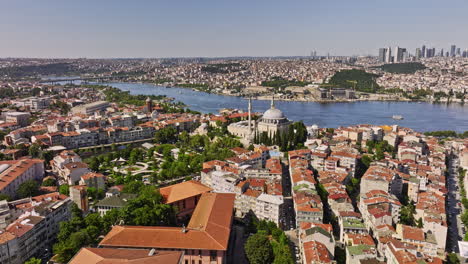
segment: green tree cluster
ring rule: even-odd
[[[309,84],[308,82],[299,81],[295,80],[288,80],[281,77],[273,77],[271,80],[267,81],[263,81],[261,84],[261,86],[271,87],[278,88],[284,88],[290,86],[298,86],[303,87]]]
[[[343,70],[336,73],[331,77],[328,84],[332,87],[338,87],[343,88],[354,89],[354,88],[358,91],[363,92],[374,93],[378,91],[380,87],[375,80],[379,76],[374,74],[368,73],[363,70],[353,69],[349,70]]]
[[[19,185],[19,186],[16,193],[17,194],[17,198],[25,198],[35,196],[40,194],[39,188],[39,184],[34,180],[28,180]]]
[[[176,129],[172,127],[166,127],[156,131],[154,137],[154,142],[158,144],[162,144],[175,143],[178,137],[177,138],[177,134],[178,134]]]
[[[367,141],[366,144],[367,150],[369,154],[373,154],[373,159],[376,160],[381,160],[385,158],[384,152],[385,153],[386,152],[394,156],[396,155],[395,148],[388,144],[389,143],[385,140],[381,141]]]
[[[426,69],[426,68],[423,63],[417,62],[410,62],[406,63],[403,63],[385,64],[379,67],[383,70],[390,73],[403,74],[413,74],[417,71]]]
[[[115,209],[111,210],[101,217],[99,213],[93,213],[89,214],[84,218],[81,211],[74,203],[72,209],[72,218],[68,221],[60,223],[60,228],[56,243],[53,248],[58,261],[66,263],[78,252],[81,247],[88,246],[96,246],[98,243],[99,236],[108,233],[113,225],[121,224],[130,225],[155,226],[159,225],[172,226],[175,224],[175,212],[174,208],[163,203],[161,194],[152,186],[143,186],[137,189],[138,195],[135,199],[131,199],[124,208],[119,210]]]
[[[307,131],[306,127],[302,121],[298,121],[300,122],[295,122],[289,126],[287,133],[278,133],[273,135],[269,135],[269,134],[265,132],[259,133],[254,134],[254,144],[263,144],[268,146],[275,145],[279,146],[281,151],[286,151],[305,148],[304,144],[307,139]]]
[[[450,130],[445,130],[441,131],[435,131],[425,132],[424,135],[429,136],[433,136],[439,138],[468,138],[468,131],[466,131],[462,133],[458,133],[454,131]]]
[[[149,97],[152,100],[161,100],[165,99],[165,95],[131,95],[129,91],[123,91],[117,88],[108,86],[93,86],[93,88],[97,88],[101,90],[105,95],[106,101],[113,102],[121,104],[125,104],[138,106],[142,106],[145,104],[145,100]]]
[[[40,264],[43,262],[39,259],[34,257],[30,259],[25,262],[24,264]]]
[[[404,205],[402,206],[400,212],[400,223],[406,225],[413,226],[417,226],[417,223],[414,216],[416,213],[415,207],[413,203],[408,203],[410,204]]]
[[[248,259],[250,263],[256,263],[293,264],[294,260],[289,245],[289,240],[286,236],[283,230],[277,227],[275,223],[263,220],[259,221],[255,218],[253,218],[250,224],[250,229],[254,234],[249,237],[244,247]]]

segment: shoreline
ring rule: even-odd
[[[456,101],[444,99],[437,101],[433,100],[429,98],[416,100],[417,99],[401,98],[397,98],[393,97],[389,98],[368,98],[346,99],[328,99],[320,100],[309,98],[287,98],[275,97],[275,100],[279,101],[290,102],[301,102],[308,103],[306,102],[325,103],[343,103],[366,102],[412,102],[416,103],[445,104],[452,104],[465,105],[465,102],[461,101],[458,101],[460,99],[455,99]],[[248,99],[250,96],[246,94],[233,94],[218,92],[206,91],[200,90],[195,87],[180,87],[180,86],[162,83],[156,83],[151,81],[131,80],[126,80],[124,81],[118,81],[118,83],[131,83],[150,84],[156,86],[164,87],[168,89],[172,88],[185,89],[189,89],[193,91],[223,96],[238,97],[245,99]],[[272,96],[270,95],[260,95],[258,96],[252,96],[252,99],[257,100],[263,100],[261,101],[271,100]],[[387,96],[390,94],[369,94],[372,96]],[[93,84],[99,85],[101,82],[93,82]],[[108,83],[113,81],[103,82],[104,83]]]

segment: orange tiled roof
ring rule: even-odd
[[[403,239],[406,239],[420,241],[424,241],[425,239],[424,232],[422,229],[405,225],[402,225],[402,231]]]
[[[148,249],[128,249],[106,248],[82,248],[72,259],[68,264],[115,264],[119,263],[126,264],[179,264],[183,255],[181,251],[156,251],[153,255],[149,256],[150,250]]]
[[[36,164],[45,162],[43,160],[35,159],[21,159],[23,160],[7,161],[2,161],[1,160],[0,165],[10,165],[10,167],[4,170],[0,175],[0,190],[1,190],[7,186],[15,179],[20,176]]]
[[[303,245],[305,258],[305,262],[308,263],[331,263],[331,261],[329,253],[326,247],[326,246],[319,242],[315,241],[304,242]]]
[[[87,180],[93,178],[103,178],[104,176],[104,175],[100,173],[90,172],[88,173],[87,173],[81,176],[82,179]]]
[[[204,193],[199,201],[185,232],[182,228],[178,227],[140,226],[114,226],[101,242],[99,246],[109,247],[148,248],[182,249],[219,250],[227,251],[230,233],[232,214],[234,206],[235,194],[208,193]]]
[[[182,200],[199,195],[203,193],[211,192],[212,189],[196,181],[192,180],[188,181],[161,188],[159,190],[161,194],[164,198],[167,204]]]

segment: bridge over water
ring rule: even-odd
[[[68,78],[58,79],[47,79],[39,81],[41,83],[47,83],[54,84],[63,82],[72,83],[75,81],[92,81],[101,82],[113,80],[120,80],[128,77],[132,77],[129,75],[121,75],[117,76],[105,76],[85,77]]]

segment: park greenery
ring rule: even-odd
[[[424,135],[429,136],[433,136],[439,138],[460,138],[465,139],[463,138],[468,138],[468,131],[466,131],[462,133],[458,133],[455,131],[448,130],[444,130],[442,131],[435,131],[425,132]]]
[[[375,81],[378,76],[379,75],[368,73],[365,70],[352,69],[348,70],[342,70],[334,74],[330,79],[327,86],[333,87],[353,89],[360,92],[375,93],[380,89],[379,85]]]
[[[211,87],[207,84],[201,83],[180,83],[176,84],[176,87],[187,88],[192,88],[196,90],[205,92],[209,92],[211,91]]]
[[[109,174],[109,182],[116,185],[127,184],[133,181],[142,180],[142,174],[133,175],[131,169],[138,162],[147,163],[151,182],[155,184],[164,181],[195,174],[201,171],[203,162],[213,160],[223,160],[233,156],[234,154],[230,149],[236,147],[241,147],[242,145],[239,140],[229,135],[223,133],[225,128],[219,127],[209,127],[209,131],[208,135],[190,135],[184,131],[179,134],[173,127],[167,127],[159,130],[155,133],[154,140],[155,146],[147,150],[140,148],[133,148],[129,145],[119,147],[112,145],[110,151],[102,148],[96,148],[92,150],[77,150],[77,152],[87,156],[89,152],[92,156],[83,160],[87,163],[91,170]],[[123,173],[120,168],[117,172],[113,168],[117,166],[118,168],[127,167],[127,172]],[[125,160],[124,164],[116,164],[114,161],[121,158]],[[177,149],[177,155],[173,152]],[[100,197],[97,193],[95,197]]]
[[[309,84],[308,82],[299,81],[295,80],[288,80],[281,77],[273,77],[272,79],[267,81],[263,81],[261,84],[261,86],[277,88],[285,88],[291,86],[298,86],[303,87]]]
[[[426,69],[426,66],[419,62],[409,62],[405,63],[401,63],[385,64],[379,67],[377,67],[386,72],[400,74],[413,74],[417,71]]]
[[[131,105],[140,106],[144,105],[145,101],[148,97],[152,100],[161,100],[165,99],[165,96],[159,95],[131,95],[129,91],[123,91],[117,88],[108,86],[103,89],[102,90],[103,94],[105,95],[106,101],[119,103],[122,104],[126,104]],[[97,86],[101,88],[104,86]]]
[[[247,240],[244,246],[244,248],[247,258],[251,264],[294,264],[294,259],[291,252],[289,239],[285,235],[284,231],[277,227],[275,223],[263,220],[258,221],[254,216],[250,224],[251,230],[249,230],[252,234]]]
[[[113,225],[120,224],[146,226],[159,226],[157,225],[171,226],[175,226],[175,209],[169,205],[164,204],[161,196],[154,186],[145,186],[142,184],[133,184],[138,186],[131,189],[137,197],[128,201],[127,205],[121,209],[113,209],[108,212],[102,217],[97,213],[91,213],[85,216],[74,203],[72,207],[72,217],[69,221],[61,222],[56,244],[54,245],[53,250],[56,255],[56,260],[62,263],[66,263],[78,252],[81,247],[90,246],[97,246],[100,240],[100,236],[108,233]]]

